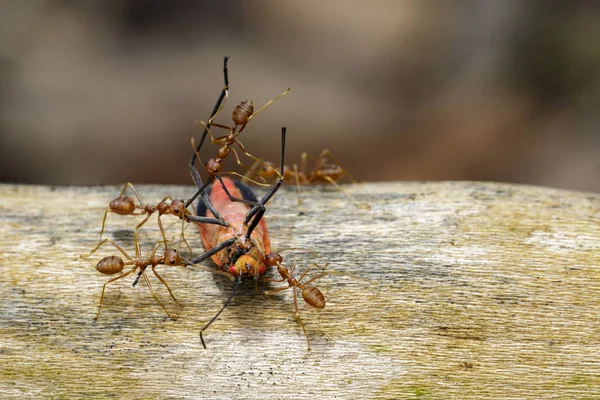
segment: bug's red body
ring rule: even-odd
[[[247,227],[242,224],[250,208],[247,204],[231,201],[223,189],[220,182],[216,181],[212,185],[209,197],[211,202],[222,217],[229,224],[229,228],[213,224],[198,224],[205,250],[209,250],[217,246],[221,243],[233,237],[238,239],[233,245],[212,256],[213,261],[222,269],[236,276],[241,274],[250,277],[258,277],[266,272],[266,267],[262,258],[271,251],[269,236],[264,218],[259,223],[251,234],[249,242],[245,237]],[[256,201],[255,199],[248,198],[249,188],[244,192],[239,189],[240,182],[236,183],[227,177],[223,177],[223,182],[232,196],[239,198]],[[247,252],[239,258],[234,265],[230,265],[232,255],[238,248],[248,248]],[[206,217],[214,217],[210,210],[199,210],[199,214],[204,213]]]

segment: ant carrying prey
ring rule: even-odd
[[[231,294],[220,310],[200,331],[200,335],[203,346],[206,347],[202,334],[218,317],[227,306],[235,295],[244,277],[257,279],[263,275],[267,269],[265,255],[270,253],[270,241],[265,221],[262,217],[266,210],[265,205],[281,186],[282,177],[272,185],[259,202],[250,189],[239,182],[235,183],[229,179],[220,179],[219,183],[215,182],[198,206],[197,214],[206,218],[220,219],[227,222],[227,227],[214,224],[198,224],[202,239],[207,252],[191,260],[194,265],[211,257],[220,270],[236,278],[234,286]],[[284,160],[286,129],[282,128],[281,138],[282,142],[281,155],[282,166]],[[218,217],[210,210],[216,207],[220,213]],[[202,181],[196,181],[198,186],[202,186]]]
[[[238,165],[246,169],[248,173],[258,177],[263,183],[247,178],[247,179],[258,185],[267,187],[272,185],[264,183],[265,179],[250,167],[244,164],[233,146],[236,145],[242,153],[264,168],[271,168],[249,152],[241,142],[238,137],[252,118],[278,99],[287,94],[292,89],[289,88],[278,96],[270,100],[254,112],[253,100],[244,100],[234,108],[232,115],[233,126],[213,122],[225,105],[228,98],[229,83],[227,63],[229,58],[225,56],[223,69],[224,79],[224,87],[207,122],[197,120],[197,124],[205,127],[203,134],[190,161],[189,167],[191,175],[198,187],[197,192],[186,202],[185,207],[189,206],[197,196],[201,194],[215,179],[221,180],[221,176],[227,174],[233,175],[243,178],[244,176],[234,171],[222,172],[222,163],[232,152]],[[205,170],[208,176],[204,184],[198,185],[201,180],[195,167],[195,162],[208,134],[211,139],[211,143],[220,146],[215,157],[208,160],[205,164]],[[216,137],[210,131],[210,126],[226,130],[227,134]],[[275,175],[280,175],[278,171],[274,170]]]
[[[96,270],[101,273],[107,275],[113,275],[122,272],[125,266],[130,265],[134,265],[130,270],[106,281],[103,286],[97,314],[94,319],[98,319],[102,307],[105,289],[108,284],[123,278],[138,270],[138,275],[133,283],[135,287],[141,277],[143,278],[151,294],[169,317],[173,319],[178,318],[169,312],[153,291],[151,284],[145,273],[146,268],[150,266],[153,273],[166,287],[175,303],[181,306],[173,294],[168,284],[155,269],[159,265],[181,266],[185,267],[191,263],[180,257],[177,250],[165,248],[163,255],[157,255],[156,253],[159,246],[162,242],[157,242],[149,258],[144,258],[141,251],[137,237],[137,235],[134,236],[136,253],[135,258],[131,257],[124,249],[110,239],[105,239],[97,246],[92,250],[91,254],[98,250],[104,243],[109,243],[122,253],[122,254],[128,261],[124,261],[120,256],[109,256],[105,257],[96,264]]]
[[[309,284],[330,273],[324,272],[304,282],[302,282],[313,266],[315,266],[323,270],[327,267],[327,263],[322,267],[315,263],[311,263],[301,275],[298,279],[293,277],[296,263],[294,262],[289,270],[281,264],[282,258],[278,253],[270,253],[265,256],[265,261],[268,266],[276,266],[281,279],[264,278],[264,282],[276,282],[274,283],[286,282],[288,286],[269,290],[264,292],[265,297],[270,300],[270,296],[275,293],[287,290],[292,288],[295,317],[302,328],[307,341],[308,349],[310,351],[310,342],[303,322],[300,316],[297,299],[297,290],[301,290],[301,294],[305,302],[313,308],[322,309],[327,305],[325,298],[319,289],[313,286],[309,286]]]

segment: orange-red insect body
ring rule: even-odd
[[[242,202],[232,202],[219,182],[215,182],[211,187],[207,188],[207,193],[211,202],[224,220],[228,223],[228,227],[212,224],[198,224],[205,250],[209,250],[232,238],[236,238],[235,243],[212,256],[213,261],[223,270],[235,276],[250,277],[257,278],[265,273],[267,268],[263,260],[264,255],[270,253],[270,241],[265,220],[262,218],[248,239],[245,237],[247,227],[243,224],[250,207]],[[250,188],[242,183],[224,177],[223,182],[230,194],[235,197],[250,201],[257,202],[256,196],[252,192]],[[207,209],[203,202],[199,202],[197,212],[198,216],[214,217],[212,213]],[[241,254],[238,258],[235,254]]]

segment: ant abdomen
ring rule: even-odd
[[[320,309],[324,308],[326,304],[325,298],[318,288],[310,286],[305,286],[302,291],[302,296],[306,303],[313,307]]]
[[[121,272],[124,267],[124,261],[120,257],[116,256],[107,256],[98,262],[96,266],[96,270],[103,274],[110,275]]]
[[[134,212],[136,208],[135,202],[132,197],[125,196],[121,196],[109,202],[109,207],[113,212],[121,214],[130,214]]]
[[[321,181],[327,181],[327,177],[335,181],[339,180],[343,176],[345,172],[340,166],[332,164],[325,165],[317,171],[314,174],[317,179]]]
[[[243,100],[240,104],[236,106],[232,114],[232,119],[236,125],[245,125],[248,121],[249,117],[253,114],[254,110],[253,104],[252,100]]]

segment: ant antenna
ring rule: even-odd
[[[132,285],[134,287],[136,286],[144,271],[142,270],[140,270],[137,276]]]

